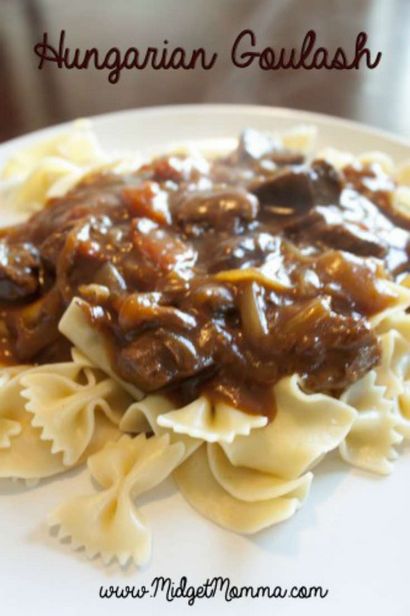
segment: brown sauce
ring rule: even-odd
[[[407,222],[393,208],[391,196],[395,184],[375,168],[347,168],[340,174],[324,161],[305,162],[302,156],[280,150],[259,135],[248,130],[233,153],[199,168],[187,155],[158,158],[132,174],[99,173],[88,176],[64,197],[49,201],[46,207],[22,224],[2,231],[0,242],[1,355],[10,363],[59,361],[68,357],[69,344],[57,331],[59,319],[72,298],[79,295],[89,303],[93,327],[98,327],[109,345],[114,371],[146,392],[162,391],[184,404],[202,393],[247,411],[274,415],[272,387],[282,376],[298,371],[308,390],[337,393],[363,375],[380,360],[379,345],[368,318],[391,304],[392,297],[382,286],[383,279],[393,280],[409,271],[409,234]]]

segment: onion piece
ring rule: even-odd
[[[268,267],[261,269],[251,267],[240,269],[224,270],[219,272],[215,275],[215,279],[221,282],[235,283],[240,282],[256,282],[265,287],[278,291],[290,291],[291,286],[273,276],[273,272]],[[264,265],[268,266],[269,262]]]
[[[242,325],[245,336],[251,340],[256,341],[262,337],[267,335],[269,331],[267,319],[263,307],[263,299],[261,295],[261,287],[255,282],[245,284],[240,295],[240,309]]]

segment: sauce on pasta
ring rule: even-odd
[[[175,155],[160,157],[131,174],[122,175],[107,171],[88,175],[65,196],[49,201],[45,208],[20,225],[2,231],[0,245],[1,354],[10,363],[42,363],[67,359],[70,345],[56,327],[71,299],[77,295],[87,301],[87,314],[93,326],[99,329],[109,348],[114,371],[146,392],[161,391],[185,404],[201,394],[220,399],[251,413],[274,415],[272,387],[282,376],[298,371],[310,391],[339,392],[378,363],[381,350],[368,318],[390,306],[394,299],[384,281],[397,279],[409,272],[409,220],[392,206],[393,181],[374,166],[350,166],[339,172],[323,160],[304,161],[303,156],[278,148],[274,142],[252,131],[245,131],[233,153],[207,162],[191,156]]]

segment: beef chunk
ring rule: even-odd
[[[40,282],[40,260],[38,250],[32,244],[23,242],[19,243],[9,243],[5,240],[0,240],[0,299],[6,301],[13,301],[28,297],[34,294],[38,289]]]
[[[128,345],[123,348],[117,358],[117,371],[122,378],[135,384],[146,392],[156,391],[181,379],[193,376],[210,365],[211,360],[198,354],[192,342],[184,336],[161,328],[157,330],[145,332]]]
[[[258,201],[255,196],[242,189],[229,189],[216,190],[188,193],[181,201],[176,208],[175,217],[178,223],[183,227],[185,231],[191,231],[199,228],[209,228],[227,230],[234,230],[240,221],[251,221],[255,219],[258,213]]]
[[[313,184],[313,190],[316,203],[324,205],[331,204],[338,204],[342,189],[342,180],[340,175],[335,168],[324,160],[315,160],[312,164],[310,173]]]
[[[9,329],[13,335],[16,355],[20,361],[31,361],[35,360],[39,353],[46,352],[47,347],[57,341],[61,340],[61,336],[58,331],[58,324],[64,309],[61,297],[57,287],[53,287],[49,292],[32,303],[15,309],[7,317],[6,321]]]
[[[314,223],[309,229],[310,237],[321,241],[326,245],[333,248],[347,251],[362,256],[373,256],[381,258],[386,254],[387,250],[386,245],[383,239],[367,228],[364,223],[349,222],[340,210],[332,206],[328,207],[319,206],[315,208]]]
[[[250,189],[253,194],[256,195],[262,208],[269,208],[269,212],[275,215],[286,216],[297,214],[301,214],[310,210],[314,205],[314,198],[313,185],[310,177],[305,171],[287,170],[283,170],[268,179],[256,182]]]

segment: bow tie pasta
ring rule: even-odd
[[[52,453],[62,452],[64,464],[68,466],[75,464],[84,452],[92,439],[98,420],[97,413],[102,412],[114,425],[118,425],[122,416],[132,401],[129,395],[125,392],[110,378],[97,379],[96,372],[88,368],[83,369],[76,364],[76,374],[57,374],[45,371],[30,373],[21,377],[21,383],[24,388],[21,394],[27,401],[25,406],[26,410],[33,414],[32,425],[42,429],[42,438],[52,442]],[[81,373],[83,373],[84,383],[80,382]]]
[[[221,526],[238,533],[253,534],[267,527],[288,519],[301,506],[309,491],[312,475],[308,474],[296,481],[280,481],[276,477],[237,467],[227,468],[228,462],[219,462],[213,458],[214,474],[209,465],[209,448],[214,446],[204,444],[189,457],[174,473],[175,480],[184,497],[200,514]],[[216,477],[225,472],[225,485],[228,484],[229,492]],[[253,494],[248,491],[249,483],[254,478],[256,490]],[[241,497],[233,496],[231,492],[240,493]]]
[[[378,366],[346,390],[341,396],[341,400],[355,407],[358,414],[351,430],[340,447],[340,452],[344,460],[364,469],[384,474],[391,473],[392,463],[397,457],[396,446],[410,437],[409,391],[410,383],[410,356],[409,315],[398,314],[391,316],[380,324],[379,329],[383,332],[380,337],[381,351],[381,360]]]
[[[88,556],[93,557],[99,554],[106,564],[116,557],[123,566],[132,558],[137,565],[145,564],[151,555],[151,533],[144,516],[135,506],[135,500],[146,491],[150,490],[163,481],[181,461],[184,453],[183,443],[170,444],[168,436],[146,438],[144,434],[132,438],[125,435],[115,443],[109,444],[100,452],[89,458],[88,467],[91,475],[103,489],[95,495],[74,498],[58,508],[49,518],[50,525],[59,525],[61,538],[70,537],[74,548],[84,547]]]
[[[246,467],[287,479],[295,479],[308,470],[328,452],[337,447],[351,429],[356,413],[354,408],[334,398],[320,394],[307,394],[301,389],[297,375],[282,379],[275,387],[275,394],[277,410],[274,421],[264,428],[255,429],[247,437],[239,436],[231,443],[222,442],[221,445],[232,464]]]
[[[119,378],[115,371],[111,368],[111,362],[107,348],[98,331],[91,327],[81,307],[82,301],[76,297],[68,307],[59,323],[59,329],[89,361],[119,383],[134,399],[138,400],[143,397],[143,393],[134,385]]]
[[[127,410],[120,423],[120,429],[127,433],[152,432],[156,435],[168,434],[172,443],[183,442],[185,450],[184,458],[187,457],[200,446],[203,441],[185,434],[177,434],[159,425],[158,421],[158,417],[171,411],[174,409],[174,405],[169,399],[164,396],[156,395],[150,395],[140,401],[133,403]]]
[[[253,428],[259,428],[265,426],[268,421],[267,417],[261,416],[254,416],[234,408],[226,403],[218,402],[214,405],[205,397],[201,397],[183,408],[168,412],[157,417],[157,424],[170,429],[177,433],[184,434],[210,442],[231,442],[239,435],[248,435]]]
[[[107,440],[118,438],[120,434],[118,427],[119,417],[129,405],[131,398],[110,379],[101,380],[101,373],[72,362],[30,368],[22,367],[18,370],[5,368],[0,375],[2,385],[0,389],[0,476],[20,478],[30,480],[43,478],[60,473],[77,464],[84,462],[90,454],[101,448]],[[96,410],[101,410],[96,417]]]
[[[16,152],[6,163],[0,173],[0,181],[7,182],[9,186],[6,202],[18,214],[40,209],[48,198],[56,195],[63,194],[81,178],[90,169],[107,162],[107,158],[87,121],[79,120],[67,131],[43,140]]]

